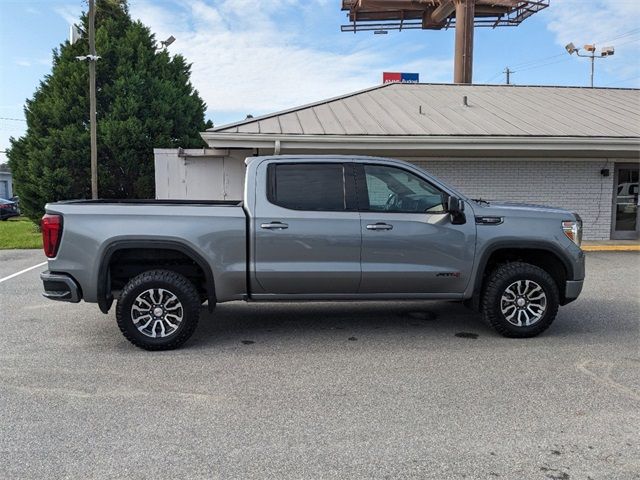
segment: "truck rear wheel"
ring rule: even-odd
[[[481,310],[484,320],[503,336],[517,338],[533,337],[541,333],[549,327],[556,317],[559,303],[559,294],[557,285],[551,276],[544,270],[536,266],[521,262],[513,262],[501,266],[494,270],[489,277],[483,294]]]
[[[193,284],[184,276],[175,272],[166,270],[151,270],[136,276],[127,283],[121,293],[116,310],[117,323],[124,336],[133,344],[147,350],[166,350],[178,348],[191,337],[198,324],[201,305],[199,295]]]

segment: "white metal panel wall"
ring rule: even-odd
[[[227,200],[242,200],[244,197],[244,181],[246,168],[245,161],[248,152],[241,151],[239,152],[232,152],[230,156],[224,158],[224,167],[225,183],[224,188]]]
[[[155,149],[155,173],[156,199],[222,200],[242,200],[243,194],[246,152],[233,152],[229,157],[207,156],[201,156],[202,150],[185,151],[186,156],[178,156],[178,149]]]
[[[186,192],[186,183],[184,179],[185,174],[184,169],[184,162],[178,155],[178,149],[156,149],[154,152],[156,199],[178,199],[185,198]]]
[[[220,157],[215,158],[199,157],[187,157],[184,161],[184,169],[185,199],[197,199],[202,200],[209,199],[220,200],[225,199],[224,186],[224,159]]]

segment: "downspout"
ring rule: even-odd
[[[281,149],[281,143],[279,139],[276,139],[274,142],[274,155],[280,155]]]

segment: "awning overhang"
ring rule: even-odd
[[[277,153],[288,151],[331,152],[335,151],[357,153],[370,151],[381,152],[421,152],[425,155],[451,154],[458,156],[480,156],[494,154],[502,156],[520,152],[535,156],[543,154],[578,155],[597,157],[608,156],[638,158],[640,154],[640,137],[593,137],[535,136],[426,136],[322,135],[237,133],[205,131],[200,134],[210,148],[225,149],[272,149]]]

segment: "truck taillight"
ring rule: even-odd
[[[55,214],[46,214],[42,217],[41,224],[41,228],[43,240],[43,247],[45,255],[49,258],[52,258],[56,256],[62,234],[62,216]]]

